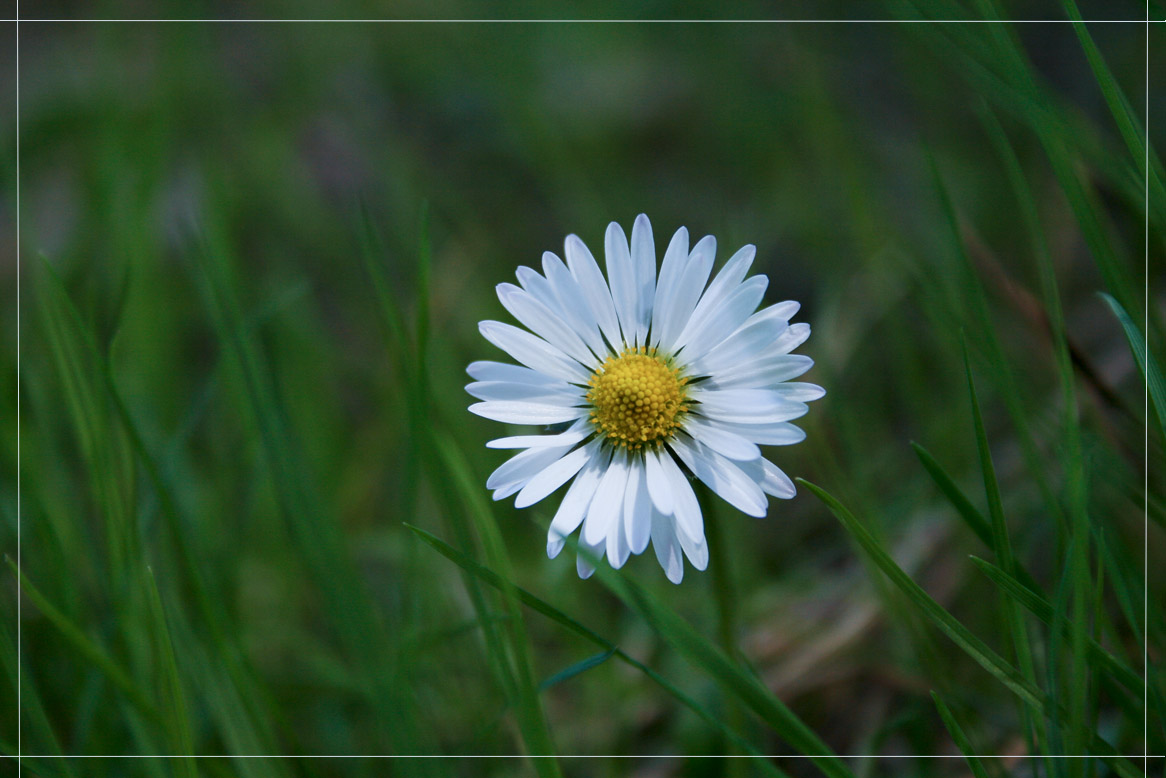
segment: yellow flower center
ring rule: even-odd
[[[634,451],[654,442],[668,438],[678,426],[686,409],[686,379],[679,376],[679,369],[671,367],[650,348],[625,349],[619,356],[609,357],[590,378],[587,399],[593,408],[590,415],[591,422],[612,444]]]

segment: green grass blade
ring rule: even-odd
[[[420,389],[424,394],[428,385],[428,357],[430,318],[430,287],[432,256],[429,228],[429,202],[422,202],[419,220],[419,228],[416,291],[416,358],[417,362],[416,373],[422,381]]]
[[[420,481],[420,464],[424,459],[426,407],[428,403],[426,389],[427,376],[419,347],[415,350],[406,322],[406,317],[386,270],[386,264],[390,258],[383,238],[377,229],[367,206],[362,203],[360,211],[360,231],[361,255],[366,275],[370,279],[387,353],[398,396],[403,399],[408,435],[408,455],[401,458],[401,516],[415,515]],[[418,300],[417,324],[428,320],[428,270],[418,276],[418,294],[424,293],[424,300]],[[419,264],[428,265],[428,239],[426,223],[423,219],[420,247],[426,255],[419,259]]]
[[[911,602],[935,623],[937,627],[958,645],[977,663],[1027,703],[1039,709],[1042,704],[1042,693],[1005,660],[997,654],[933,599],[900,568],[865,527],[838,500],[821,488],[803,479],[797,479],[819,498],[833,512],[875,565],[904,593]]]
[[[1055,722],[1061,721],[1064,715],[1060,706],[1053,705],[1042,691],[1030,682],[1014,667],[996,653],[932,598],[900,568],[862,524],[837,499],[821,488],[799,477],[794,479],[810,490],[833,512],[875,565],[943,632],[977,663],[1006,687],[1034,708],[1034,712],[1048,717]],[[1102,758],[1117,772],[1125,778],[1133,778],[1140,773],[1098,735],[1094,734],[1088,745],[1092,752]]]
[[[719,732],[753,755],[760,757],[763,753],[737,733],[727,728],[721,720],[654,670],[628,654],[616,645],[568,615],[523,588],[515,586],[515,592],[523,604],[550,619],[573,633],[606,650],[614,651],[614,656],[626,664],[638,670],[663,689],[667,693]],[[503,587],[504,583],[498,574],[474,561],[464,554],[427,531],[411,525],[405,524],[417,537],[473,576],[498,589]],[[774,768],[766,772],[773,775],[782,775]],[[773,767],[769,762],[757,762],[769,768]]]
[[[947,706],[937,692],[932,691],[931,695],[943,722],[946,728],[951,735],[957,747],[964,756],[970,770],[975,778],[991,778],[980,760],[976,755],[977,751],[973,746]]]
[[[736,642],[737,622],[737,600],[732,573],[733,567],[729,559],[726,529],[723,524],[723,515],[716,509],[709,488],[701,482],[695,489],[704,519],[706,538],[711,554],[711,582],[717,614],[719,643],[727,656],[739,663],[742,659]],[[727,698],[725,715],[730,729],[741,730],[744,724],[744,710],[733,700]],[[743,765],[731,759],[726,766],[728,778],[740,778]],[[725,753],[732,753],[728,744]]]
[[[1018,603],[1028,610],[1045,624],[1050,626],[1054,624],[1054,607],[1045,598],[992,563],[972,555],[971,559],[984,574]],[[1088,649],[1094,661],[1141,699],[1143,692],[1143,683],[1141,677],[1133,670],[1110,653],[1090,636],[1088,643]]]
[[[225,735],[230,738],[241,732],[255,733],[246,752],[273,752],[277,750],[275,739],[257,705],[261,691],[229,624],[231,616],[222,608],[223,594],[210,588],[202,571],[201,552],[190,544],[196,535],[182,518],[171,486],[164,478],[157,460],[147,447],[140,428],[127,407],[115,382],[109,361],[99,346],[96,332],[84,320],[79,309],[67,293],[60,279],[49,266],[48,278],[57,288],[58,299],[79,333],[91,359],[96,363],[113,409],[133,451],[142,465],[153,488],[169,531],[183,565],[183,572],[195,598],[202,624],[206,627],[219,660],[229,679],[214,675],[214,684],[230,684],[237,687],[230,695],[239,703],[231,712],[229,724],[220,719]],[[245,710],[246,716],[241,719],[237,710]],[[259,775],[273,774],[265,769]]]
[[[571,679],[589,670],[602,664],[615,655],[617,649],[613,647],[583,659],[550,676],[539,684],[539,690],[544,691],[558,684]]]
[[[1145,383],[1158,418],[1159,430],[1166,440],[1166,382],[1154,355],[1146,350],[1146,342],[1141,331],[1123,306],[1111,294],[1099,293],[1120,323],[1123,329],[1139,370]]]
[[[147,567],[144,575],[157,663],[161,665],[163,680],[161,697],[164,701],[163,718],[169,734],[172,754],[195,756],[194,741],[189,718],[186,697],[175,654],[170,629],[152,568]],[[198,775],[193,758],[177,759],[176,772],[181,775],[192,777]]]
[[[20,695],[19,700],[27,729],[23,734],[22,745],[25,751],[50,754],[63,758],[65,754],[57,734],[50,722],[40,695],[29,668],[25,667],[18,669],[18,660],[16,648],[16,636],[11,633],[5,620],[0,620],[0,662],[11,689],[12,699],[16,699],[19,678]],[[62,758],[52,762],[60,765],[58,774],[72,776],[73,772],[67,759]]]
[[[1006,521],[1004,517],[1002,503],[990,448],[988,442],[965,342],[963,352],[966,377],[970,397],[977,448],[989,511],[992,542],[991,546],[1005,569],[1013,570],[1015,566]]]
[[[253,422],[258,446],[265,459],[279,507],[297,549],[323,599],[333,629],[364,681],[365,700],[375,711],[394,751],[429,750],[415,722],[413,701],[395,677],[395,655],[379,611],[373,603],[366,584],[354,566],[335,516],[324,510],[312,478],[289,428],[286,412],[275,392],[272,375],[259,349],[248,339],[227,253],[203,235],[197,249],[208,305],[222,347],[230,357],[242,384],[242,401]],[[423,770],[440,768],[426,764]]]
[[[1062,0],[1062,4],[1071,20],[1075,31],[1104,98],[1133,161],[1140,167],[1147,158],[1146,140],[1133,107],[1119,86],[1091,35],[1074,0]],[[1161,162],[1151,148],[1149,155],[1150,162],[1149,200],[1160,204],[1166,201],[1166,193],[1163,189],[1163,176]]]
[[[1021,401],[1021,395],[996,332],[983,284],[972,263],[961,235],[954,205],[933,158],[929,158],[936,189],[947,223],[954,253],[958,260],[962,288],[971,299],[974,319],[974,332],[982,338],[988,367],[1018,435],[1027,468],[1039,488],[1048,511],[1060,523],[1064,521],[1063,512],[1046,473],[1047,463],[1036,443],[1028,411]],[[966,336],[960,331],[961,341]]]
[[[405,355],[410,352],[409,338],[403,315],[398,304],[382,263],[387,250],[366,206],[362,204],[360,211],[360,234],[361,256],[376,299],[391,363],[398,366],[406,365]],[[402,382],[402,388],[408,391],[409,371],[397,371]]]
[[[89,327],[73,306],[63,281],[49,262],[41,256],[42,283],[37,284],[38,302],[54,360],[63,385],[66,404],[86,463],[94,502],[102,517],[106,536],[110,585],[114,589],[122,588],[130,580],[139,555],[138,527],[132,516],[133,474],[127,467],[121,438],[112,427],[107,406],[97,378],[97,368],[83,339]]]
[[[1066,497],[1072,534],[1070,563],[1065,571],[1073,583],[1070,606],[1074,610],[1070,638],[1071,657],[1068,664],[1071,678],[1067,692],[1070,700],[1070,732],[1075,741],[1071,746],[1074,751],[1084,748],[1087,710],[1090,706],[1091,689],[1085,664],[1086,624],[1090,623],[1086,616],[1091,590],[1100,592],[1100,581],[1095,586],[1090,575],[1089,549],[1090,523],[1087,511],[1087,491],[1088,477],[1085,471],[1074,374],[1066,335],[1056,276],[1040,225],[1033,199],[1017,158],[1002,129],[989,113],[981,111],[981,119],[1004,165],[1028,233],[1039,273],[1047,323],[1050,332],[1062,397],[1063,465]],[[1015,574],[1016,566],[1002,560],[1004,571]],[[1027,675],[1028,666],[1022,663]]]
[[[482,488],[473,477],[462,453],[448,436],[435,431],[433,436],[437,456],[445,468],[448,480],[460,495],[482,543],[488,564],[499,573],[502,583],[501,590],[508,618],[503,626],[514,682],[514,705],[525,742],[533,757],[553,757],[555,750],[536,684],[529,638],[518,607],[519,600],[512,583],[509,559],[492,512],[485,502]],[[534,759],[535,768],[544,776],[558,776],[560,772],[557,760],[549,759]]]
[[[100,671],[113,685],[119,689],[138,711],[148,719],[156,721],[159,717],[159,713],[149,698],[135,682],[132,677],[65,615],[47,600],[10,558],[5,560],[17,576],[22,591],[77,652]]]
[[[915,442],[910,443],[921,463],[941,491],[972,530],[975,535],[990,549],[993,545],[991,525],[970,501],[949,475],[927,450]]]
[[[992,547],[1003,569],[1014,572],[1018,567],[1013,555],[997,479],[965,342],[963,350],[964,363],[972,411],[977,447],[991,523]],[[1006,596],[1001,599],[1005,620],[1008,626],[1018,665],[1025,679],[1033,686],[1037,686],[1035,667],[1026,626],[1014,602]],[[1030,709],[1024,708],[1022,712],[1027,734],[1043,747],[1046,741],[1044,728],[1039,721],[1033,721]]]
[[[598,578],[630,608],[641,616],[650,627],[667,643],[699,667],[723,688],[731,692],[764,721],[795,750],[808,756],[821,771],[832,778],[850,777],[852,773],[821,739],[777,697],[762,685],[748,672],[672,610],[665,607],[641,587],[604,565],[598,565],[596,571]]]

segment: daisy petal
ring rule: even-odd
[[[756,517],[764,516],[767,510],[767,503],[764,493],[757,483],[753,480],[734,463],[699,442],[685,436],[677,436],[668,444],[695,475],[721,497],[746,514]]]
[[[569,451],[570,445],[526,450],[512,457],[496,469],[489,477],[486,484],[488,489],[499,490],[515,484],[524,485],[531,478],[546,467],[559,459]]]
[[[584,392],[578,387],[563,383],[551,386],[546,385],[488,381],[470,383],[465,388],[468,393],[482,401],[520,401],[551,405],[573,405],[583,402]]]
[[[769,389],[738,389],[708,390],[695,388],[689,391],[689,397],[701,403],[696,410],[702,415],[722,421],[745,424],[789,421],[804,415],[808,409],[806,404],[789,400]]]
[[[538,502],[556,490],[572,477],[595,456],[599,447],[599,441],[595,441],[573,451],[545,468],[529,480],[516,497],[515,508],[523,508]]]
[[[596,490],[610,462],[611,453],[602,451],[589,462],[572,482],[553,519],[548,535],[548,555],[553,558],[562,548],[562,539],[576,530],[582,522]]]
[[[750,364],[744,363],[718,374],[705,385],[717,388],[763,388],[800,376],[813,367],[814,362],[810,357],[797,354],[775,356],[768,360],[759,360]]]
[[[590,374],[582,365],[542,339],[526,331],[505,323],[487,320],[479,323],[479,330],[485,338],[528,367],[552,377],[572,383],[586,384]]]
[[[811,331],[810,324],[800,322],[791,325],[779,338],[766,349],[765,356],[771,355],[788,354],[807,340]]]
[[[468,366],[466,372],[477,381],[484,382],[508,382],[524,384],[536,384],[550,386],[569,386],[565,382],[527,367],[491,361],[475,361]]]
[[[658,512],[653,510],[651,521],[651,539],[656,556],[668,579],[675,584],[681,583],[683,576],[683,563],[681,546],[677,539],[671,520]]]
[[[769,280],[761,275],[747,279],[697,323],[695,315],[677,340],[686,361],[694,362],[725,340],[745,321],[756,308],[763,295]]]
[[[806,435],[804,430],[789,422],[776,422],[765,424],[737,424],[726,422],[717,422],[721,428],[734,432],[752,442],[763,445],[789,445],[798,443],[805,439]]]
[[[564,353],[585,365],[591,365],[594,361],[594,356],[577,334],[569,327],[562,317],[554,312],[526,290],[511,284],[503,283],[496,286],[497,296],[505,308],[520,322],[530,330]]]
[[[605,248],[608,282],[625,343],[634,344],[637,320],[635,276],[626,235],[618,223],[610,222],[605,237]]]
[[[552,290],[557,307],[571,323],[575,330],[595,355],[602,358],[609,351],[598,328],[596,318],[584,298],[581,287],[559,257],[551,252],[543,252],[543,267],[548,284]]]
[[[594,557],[597,561],[602,559],[604,555],[604,543],[593,544],[589,544],[584,541],[580,543],[580,551],[577,556],[577,573],[581,579],[587,579],[595,572],[595,565],[587,555]]]
[[[587,415],[588,408],[572,407],[566,404],[558,405],[520,401],[490,401],[472,404],[468,409],[479,416],[504,423],[528,425],[547,425],[572,421]]]
[[[677,533],[677,538],[684,553],[694,568],[699,571],[703,571],[707,568],[709,560],[709,553],[707,542],[703,539],[699,542],[690,541],[683,533]]]
[[[619,324],[609,288],[592,255],[581,239],[574,235],[569,235],[565,242],[566,261],[569,269],[579,286],[583,296],[602,332],[611,346],[617,347],[621,342]]]
[[[752,315],[731,335],[710,352],[693,362],[695,371],[704,375],[716,375],[743,363],[750,364],[755,362],[758,354],[777,339],[788,327],[788,321],[771,307]]]
[[[519,266],[516,270],[516,278],[523,289],[544,305],[553,309],[558,307],[553,291],[548,280],[541,275],[535,270],[526,266]]]
[[[692,250],[676,285],[663,300],[657,300],[657,314],[661,314],[661,328],[659,346],[665,352],[675,351],[677,337],[685,327],[699,300],[710,273],[715,258],[716,242],[712,236],[706,236],[700,240]]]
[[[725,265],[710,284],[689,317],[689,325],[699,325],[731,295],[735,292],[745,277],[755,257],[756,249],[751,245],[746,245],[733,254]],[[677,345],[682,345],[684,341],[678,341]]]
[[[670,482],[656,451],[649,450],[645,451],[645,473],[648,491],[654,505],[662,514],[671,516],[673,512],[673,500]]]
[[[650,514],[652,505],[646,480],[645,463],[638,458],[631,458],[629,465],[629,472],[622,517],[622,522],[626,541],[632,554],[642,553],[646,547],[650,538]],[[609,559],[611,553],[609,544]]]
[[[673,514],[678,530],[694,541],[704,539],[703,520],[699,503],[688,479],[680,469],[670,453],[661,452],[657,458],[669,483],[673,502]]]
[[[789,400],[800,402],[809,402],[823,397],[826,393],[823,388],[815,384],[798,382],[784,382],[773,387],[773,391]]]
[[[604,542],[607,534],[614,525],[618,514],[622,509],[628,471],[628,458],[624,450],[615,452],[588,508],[581,536],[586,543],[595,544]]]
[[[620,513],[606,538],[606,553],[609,562],[614,569],[620,569],[626,561],[630,554],[630,548],[624,527],[626,517],[621,507]]]
[[[650,223],[646,215],[640,214],[633,223],[630,245],[632,264],[634,269],[637,317],[635,339],[638,344],[646,344],[650,325],[655,294],[656,266],[656,258],[652,231]]]
[[[522,449],[569,445],[573,445],[583,441],[593,433],[587,428],[583,419],[579,419],[571,428],[564,432],[556,435],[527,435],[506,437],[488,441],[486,447],[494,449]]]
[[[685,423],[686,430],[705,445],[732,460],[746,461],[756,459],[761,456],[760,450],[755,443],[720,423],[690,414]]]
[[[651,332],[651,345],[656,346],[660,344],[661,334],[667,325],[666,317],[672,312],[665,304],[671,301],[688,261],[689,241],[687,228],[681,227],[674,234],[666,250],[661,264],[658,282],[655,289],[650,326]]]
[[[764,492],[780,499],[792,499],[796,494],[796,489],[791,479],[773,463],[762,458],[754,462],[742,463],[742,469],[757,483]]]

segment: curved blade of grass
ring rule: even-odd
[[[924,468],[955,509],[985,546],[992,548],[992,532],[991,525],[975,507],[933,456],[922,446],[913,441],[910,444]]]
[[[1054,624],[1054,609],[1052,604],[1046,599],[997,566],[988,561],[973,555],[969,559],[991,580],[1011,597],[1047,625]],[[1143,683],[1141,677],[1134,671],[1109,652],[1094,639],[1090,637],[1087,642],[1089,653],[1099,665],[1141,699],[1143,695]]]
[[[539,684],[539,690],[544,691],[602,664],[615,655],[617,649],[611,648],[580,660],[547,678]]]
[[[1004,659],[997,654],[940,605],[904,572],[863,525],[834,497],[817,485],[800,478],[796,480],[804,485],[830,509],[859,544],[870,559],[908,598],[918,608],[973,659],[1004,685],[1032,706],[1041,708],[1043,694]]]
[[[6,558],[7,563],[17,576],[21,589],[41,612],[57,629],[64,638],[87,660],[103,673],[147,719],[157,721],[159,717],[158,711],[148,697],[135,683],[129,674],[84,633],[85,632],[47,600],[10,558]]]
[[[978,451],[991,523],[992,547],[1002,568],[1011,572],[1018,568],[1013,555],[997,479],[976,390],[965,340],[963,344],[964,363],[969,392]],[[1018,664],[1025,680],[1036,687],[1036,672],[1026,627],[1014,602],[1006,596],[1001,599],[1005,620],[1008,625]],[[1038,720],[1034,721],[1030,710],[1026,707],[1021,710],[1030,744],[1041,744],[1043,751],[1047,740],[1043,724]]]
[[[19,702],[26,722],[27,734],[22,733],[24,750],[51,754],[58,757],[64,757],[64,751],[48,717],[38,691],[28,668],[17,669],[16,637],[9,631],[6,621],[0,621],[0,661],[15,698],[18,685],[20,689]],[[68,760],[63,758],[58,761],[54,759],[53,764],[60,764],[60,772],[55,774],[74,776]]]
[[[1031,242],[1034,258],[1038,267],[1045,311],[1061,388],[1064,487],[1072,531],[1071,556],[1065,573],[1074,584],[1069,605],[1073,610],[1069,640],[1071,655],[1068,663],[1071,682],[1067,692],[1070,702],[1070,732],[1074,739],[1070,749],[1075,752],[1084,748],[1087,711],[1090,706],[1091,687],[1086,666],[1087,610],[1091,587],[1096,593],[1101,591],[1100,581],[1095,586],[1090,574],[1089,549],[1090,523],[1087,512],[1088,496],[1074,375],[1067,339],[1056,277],[1029,188],[1015,153],[1002,129],[990,113],[982,110],[980,119],[1004,164]],[[1017,568],[1013,560],[1001,558],[1001,568],[1014,575]],[[1031,677],[1028,665],[1022,661],[1022,669]],[[1066,614],[1058,612],[1059,618],[1068,619]],[[1053,641],[1051,648],[1055,649],[1060,641]],[[1049,687],[1055,695],[1056,687]],[[1050,654],[1050,663],[1056,658]]]
[[[1132,106],[1118,84],[1091,35],[1074,0],[1062,0],[1062,4],[1071,20],[1080,43],[1110,111],[1133,160],[1140,165],[1147,159],[1146,139]],[[1166,202],[1166,193],[1163,189],[1163,176],[1161,163],[1152,147],[1149,151],[1150,176],[1149,183],[1149,201],[1159,203]]]
[[[957,72],[1029,126],[1038,139],[1108,290],[1127,307],[1135,300],[1134,290],[1139,286],[1113,245],[1097,195],[1082,179],[1079,156],[1087,156],[1090,163],[1105,174],[1129,201],[1140,208],[1144,205],[1144,191],[1141,171],[1125,158],[1115,166],[1112,153],[1097,141],[1095,128],[1083,122],[1058,101],[1054,94],[1039,81],[1015,35],[1009,35],[1004,25],[954,25],[918,25],[921,33],[943,48],[945,58],[962,62]],[[919,16],[927,16],[927,6],[914,4]],[[1151,212],[1156,223],[1160,223],[1160,212],[1156,209]]]
[[[195,751],[183,685],[176,660],[169,626],[152,568],[147,566],[144,578],[151,621],[150,626],[158,662],[162,668],[164,679],[165,723],[171,742],[172,753],[191,757],[177,760],[176,769],[178,773],[192,778],[197,775],[193,759]]]
[[[1024,678],[1018,670],[996,653],[932,598],[899,567],[864,526],[835,498],[819,486],[800,478],[796,480],[812,492],[831,510],[876,566],[943,632],[978,664],[1042,715],[1057,723],[1062,721],[1065,714],[1062,707],[1053,703],[1041,690]],[[1125,778],[1140,776],[1140,772],[1116,752],[1113,747],[1094,732],[1088,744],[1091,750]]]
[[[237,702],[217,709],[230,715],[217,721],[228,741],[238,738],[251,745],[241,750],[249,752],[273,752],[277,750],[275,738],[268,725],[268,717],[259,711],[257,701],[264,693],[243,657],[245,653],[231,636],[234,630],[228,625],[230,617],[222,608],[223,598],[210,588],[203,574],[198,550],[191,547],[192,534],[182,519],[171,487],[164,478],[156,457],[151,453],[139,428],[124,401],[114,379],[109,360],[99,347],[96,333],[85,321],[60,278],[46,261],[47,277],[55,288],[57,296],[80,334],[90,356],[97,364],[113,408],[134,452],[143,466],[153,488],[197,604],[202,623],[207,627],[224,673],[216,671],[200,687],[208,691],[213,688],[231,686],[230,692],[219,690]],[[281,762],[266,762],[258,773],[250,762],[243,769],[249,774],[284,774]],[[247,714],[239,716],[240,708]]]
[[[953,251],[958,259],[963,289],[971,300],[976,333],[982,336],[988,367],[1018,435],[1027,468],[1040,490],[1047,509],[1060,525],[1064,520],[1061,506],[1046,474],[1046,463],[1038,448],[1031,428],[1030,415],[1023,405],[1019,389],[995,330],[995,323],[991,315],[982,282],[973,265],[961,235],[954,204],[933,157],[928,157],[938,197],[949,228]]]
[[[481,540],[488,563],[499,572],[504,603],[508,618],[502,624],[513,682],[511,703],[515,709],[524,740],[539,775],[555,777],[560,775],[559,763],[554,759],[555,749],[536,684],[529,637],[518,606],[519,598],[512,582],[509,559],[492,512],[485,502],[481,488],[474,479],[462,453],[449,436],[431,429],[431,436],[439,461],[443,464],[446,478],[460,495]]]
[[[38,306],[63,389],[64,397],[87,469],[94,502],[101,514],[107,543],[108,573],[113,587],[121,586],[132,577],[140,546],[138,527],[132,515],[133,474],[128,472],[122,438],[113,427],[96,375],[98,371],[94,356],[85,346],[86,334],[91,331],[87,321],[76,310],[61,278],[42,254],[40,267],[46,282],[37,284]]]
[[[1166,383],[1154,355],[1146,350],[1146,342],[1141,331],[1123,306],[1111,295],[1102,292],[1098,295],[1105,301],[1122,326],[1148,391],[1157,415],[1161,433],[1166,439]]]
[[[833,778],[851,778],[852,774],[843,761],[832,752],[827,745],[778,698],[755,679],[747,670],[736,663],[712,642],[699,633],[682,617],[662,605],[644,589],[605,565],[597,565],[596,576],[630,608],[641,616],[663,640],[702,669],[723,688],[730,691],[752,710],[795,750],[808,756],[824,774]]]
[[[264,455],[278,504],[297,550],[323,598],[332,627],[364,679],[365,698],[377,714],[395,752],[406,753],[418,748],[428,750],[415,718],[413,701],[395,677],[395,658],[383,619],[349,554],[335,516],[325,511],[309,470],[292,436],[286,410],[276,394],[270,369],[260,349],[247,336],[228,252],[208,234],[198,235],[197,253],[207,304],[221,345],[236,369],[242,385],[242,404],[253,421],[257,447]],[[422,770],[440,770],[440,765],[419,765]]]
[[[951,735],[957,747],[964,756],[969,768],[975,778],[991,778],[982,763],[976,755],[977,751],[972,746],[969,740],[949,709],[937,692],[932,691],[931,696],[946,728]]]
[[[522,603],[579,636],[608,651],[621,661],[638,670],[708,724],[754,756],[763,756],[762,752],[737,733],[728,729],[722,721],[654,670],[626,653],[616,645],[568,615],[521,587],[515,586],[514,590]],[[505,584],[498,574],[473,560],[427,531],[406,523],[406,527],[420,539],[467,572],[491,586],[500,589]],[[760,761],[768,774],[779,776],[784,774],[768,762]]]

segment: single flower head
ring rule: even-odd
[[[496,289],[503,306],[527,329],[487,320],[478,326],[485,337],[522,365],[475,361],[466,370],[474,380],[466,390],[479,400],[469,410],[488,419],[511,424],[554,426],[552,434],[505,437],[487,443],[491,448],[523,450],[496,469],[486,482],[496,501],[515,495],[517,508],[533,505],[570,481],[548,533],[548,555],[553,559],[564,546],[564,538],[582,525],[579,543],[595,557],[605,556],[616,569],[651,544],[668,578],[678,584],[683,576],[682,554],[698,570],[707,568],[708,556],[701,510],[689,478],[691,474],[748,516],[765,516],[768,495],[789,500],[796,493],[792,480],[762,455],[758,446],[799,443],[806,435],[790,422],[808,412],[807,402],[824,396],[824,390],[814,384],[790,382],[813,366],[810,357],[789,353],[809,337],[809,325],[789,322],[800,304],[786,301],[757,311],[768,282],[764,275],[746,277],[756,252],[751,244],[736,251],[709,284],[717,244],[711,235],[691,246],[685,227],[673,234],[658,271],[650,221],[641,214],[633,225],[630,244],[620,225],[611,222],[605,235],[606,280],[589,250],[575,234],[566,237],[565,262],[550,251],[543,254],[542,274],[528,267],[517,268],[518,286],[502,283]],[[577,558],[578,575],[587,578],[595,569],[585,554]]]

